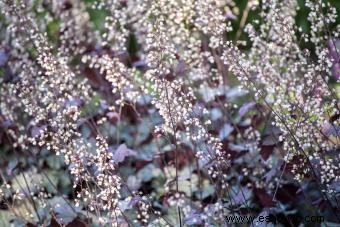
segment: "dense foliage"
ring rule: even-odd
[[[340,222],[340,114],[339,109],[340,83],[340,48],[339,1],[313,0],[126,0],[0,0],[0,226],[271,226],[338,226]],[[251,217],[252,219],[233,221],[229,217]],[[319,217],[318,223],[308,223],[312,217]],[[260,221],[264,217],[272,217],[266,222]]]

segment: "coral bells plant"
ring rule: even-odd
[[[329,0],[244,0],[240,1],[224,0],[136,0],[50,0],[0,0],[0,222],[0,226],[224,226],[243,224],[254,226],[265,224],[283,226],[302,226],[317,222],[317,226],[334,226],[340,224],[340,192],[339,59],[339,1]]]
[[[248,59],[244,58],[233,45],[228,42],[224,57],[225,62],[234,73],[239,76],[244,86],[253,91],[255,99],[264,99],[264,103],[270,110],[274,116],[272,124],[280,128],[282,134],[279,139],[283,144],[285,152],[285,158],[288,162],[296,155],[306,156],[301,161],[300,166],[310,166],[294,176],[298,179],[311,170],[317,178],[312,161],[324,163],[319,168],[321,182],[327,184],[339,179],[338,165],[339,157],[333,154],[329,156],[329,152],[337,148],[338,143],[327,136],[324,128],[333,128],[337,125],[332,125],[327,121],[338,112],[338,103],[336,95],[328,84],[332,60],[328,57],[329,51],[326,46],[316,46],[317,62],[311,62],[308,50],[301,50],[298,45],[297,37],[293,34],[295,1],[280,3],[275,1],[262,7],[269,12],[262,11],[267,23],[260,26],[261,35],[257,36],[255,30],[252,25],[247,26],[247,31],[253,44],[249,54]],[[313,26],[311,38],[305,34],[304,39],[315,43],[324,37],[315,37],[314,31],[318,29]],[[334,15],[328,15],[327,21],[334,21]],[[336,38],[337,33],[330,33],[330,39]],[[310,3],[312,11],[317,7]],[[309,18],[317,12],[311,11]],[[293,165],[294,170],[300,167]],[[330,7],[331,12],[336,10]]]

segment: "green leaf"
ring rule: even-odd
[[[50,154],[46,159],[46,161],[49,167],[50,167],[54,169],[60,169],[63,165],[64,162],[62,157],[60,156],[58,156],[54,154]]]
[[[4,210],[0,210],[0,226],[5,227],[10,227],[10,221],[14,219],[15,218],[11,212]]]
[[[73,209],[70,206],[62,197],[55,197],[49,201],[50,206],[51,205],[54,212],[56,214],[57,220],[59,223],[63,222],[61,223],[67,224],[73,221],[78,215],[77,213],[73,211],[75,209],[73,206]]]
[[[162,173],[160,169],[155,167],[154,164],[148,164],[137,173],[137,177],[142,181],[145,182],[147,182],[156,177],[158,177],[162,175]]]

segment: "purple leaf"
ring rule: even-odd
[[[8,59],[8,56],[5,50],[4,49],[0,49],[0,66],[4,66],[6,63]]]
[[[332,136],[330,135],[336,136],[340,136],[340,127],[339,125],[335,125],[333,126],[329,126],[329,128],[324,131],[326,132],[324,132],[326,136]]]
[[[132,197],[128,205],[129,208],[133,208],[138,202],[142,200],[142,199],[139,195],[135,195],[137,196]]]
[[[192,212],[188,214],[185,218],[185,223],[188,225],[198,225],[202,224],[202,215],[198,213]]]
[[[78,98],[73,98],[65,101],[65,107],[80,106],[81,106],[82,102],[82,100]]]
[[[210,113],[211,115],[211,120],[215,121],[223,117],[223,115],[220,109],[216,108],[213,108]]]
[[[311,203],[313,204],[311,205],[318,206],[322,203],[323,199],[321,198],[319,198],[315,200]]]
[[[186,64],[182,61],[180,61],[177,65],[175,69],[175,74],[178,75],[183,75],[185,72],[186,68]]]
[[[234,129],[232,126],[232,125],[226,123],[226,125],[225,123],[219,133],[219,138],[222,140],[228,137],[230,134]]]
[[[334,181],[330,186],[331,189],[340,189],[340,180],[336,181]]]
[[[234,201],[236,204],[240,204],[247,203],[245,202],[249,199],[251,192],[248,188],[244,187],[243,187],[233,199],[233,203]]]
[[[271,179],[276,175],[278,171],[281,167],[284,162],[285,161],[280,160],[277,165],[274,165],[271,170],[264,175],[265,180],[266,178],[266,183],[268,184]]]
[[[114,112],[109,112],[105,115],[110,119],[119,119],[120,117],[118,113]]]
[[[48,125],[42,125],[44,126],[36,127],[38,126],[33,126],[31,130],[31,134],[33,138],[37,138],[38,137],[46,130],[47,126]]]
[[[131,156],[135,156],[137,153],[134,151],[130,149],[129,150],[125,144],[121,144],[114,153],[113,158],[113,160],[118,163],[119,163],[124,161],[126,157]]]
[[[8,165],[6,169],[7,174],[11,176],[13,172],[13,170],[17,167],[18,163],[18,160],[16,159],[12,159],[14,160],[9,161]]]
[[[10,127],[11,126],[13,122],[10,120],[3,120],[5,121],[1,121],[0,126],[6,128]]]
[[[225,15],[226,19],[236,20],[238,18],[230,11],[228,11]]]
[[[109,106],[105,100],[100,100],[100,107],[104,110],[108,109],[109,107]]]
[[[246,103],[241,106],[238,112],[241,118],[242,117],[243,117],[248,111],[254,107],[255,107],[256,103],[254,102],[249,102],[251,103]]]
[[[340,58],[338,54],[338,50],[340,45],[340,39],[336,39],[338,40],[329,40],[328,43],[328,48],[330,53],[329,56],[333,62],[332,68],[333,74],[336,80],[340,78]]]
[[[133,67],[147,67],[147,63],[143,60],[140,60],[138,61],[133,62],[133,65],[132,63]]]
[[[243,151],[247,151],[248,149],[246,145],[244,144],[236,144],[230,143],[229,142],[228,147],[230,150],[239,152]]]

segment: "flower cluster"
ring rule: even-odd
[[[253,25],[248,25],[246,29],[252,42],[251,52],[245,58],[233,44],[229,43],[224,54],[225,63],[238,76],[244,87],[255,93],[255,98],[263,100],[274,116],[274,125],[281,129],[282,134],[278,139],[284,142],[285,157],[287,161],[291,160],[297,155],[305,156],[300,166],[309,167],[303,169],[303,173],[299,173],[297,164],[295,175],[299,180],[310,171],[315,174],[315,167],[310,163],[314,161],[322,162],[321,169],[321,182],[328,184],[338,180],[338,169],[336,165],[339,157],[332,157],[327,154],[337,147],[338,143],[331,140],[324,132],[324,127],[335,127],[335,125],[329,125],[330,116],[337,114],[338,110],[337,98],[327,82],[332,63],[328,57],[328,50],[324,43],[323,49],[318,45],[317,54],[319,60],[315,63],[311,62],[310,55],[298,46],[298,39],[295,35],[294,17],[297,6],[296,0],[283,3],[278,1],[269,1],[263,8],[263,16],[266,23],[261,25],[259,36]],[[311,39],[316,45],[320,44],[315,37],[317,28],[313,27]],[[334,8],[331,8],[332,13],[326,21],[329,23],[334,22]],[[314,8],[318,6],[312,4]]]

